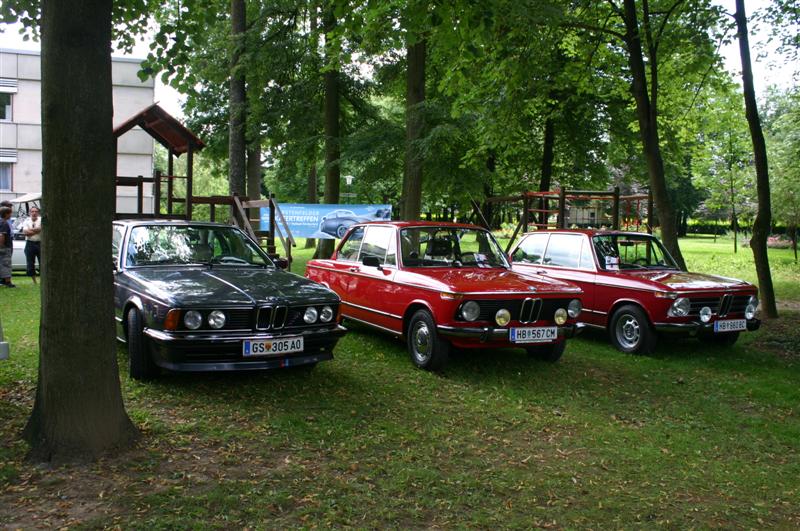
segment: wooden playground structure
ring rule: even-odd
[[[225,196],[197,196],[193,194],[193,170],[194,154],[206,147],[203,142],[177,120],[154,103],[115,128],[114,135],[116,139],[138,126],[167,150],[167,172],[155,171],[152,177],[138,176],[132,177],[116,176],[116,187],[136,187],[136,212],[116,213],[116,219],[171,219],[192,220],[196,206],[207,205],[209,209],[209,221],[216,221],[218,217],[231,222],[243,230],[264,248],[270,257],[277,258],[276,237],[281,243],[290,267],[292,262],[292,248],[297,245],[273,193],[268,195],[267,199],[251,199],[237,195]],[[187,156],[186,175],[174,175],[174,160],[182,154]],[[260,230],[260,211],[261,207],[269,207],[268,230]],[[145,185],[152,185],[152,208],[145,208]],[[184,189],[183,197],[179,195],[179,187]],[[183,187],[175,186],[182,181]]]

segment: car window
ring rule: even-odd
[[[595,263],[593,255],[591,249],[591,245],[585,237],[583,240],[581,253],[580,260],[580,269],[588,269],[595,270]]]
[[[578,268],[580,263],[581,245],[584,236],[578,234],[551,234],[543,260],[543,265],[573,268]]]
[[[118,261],[119,251],[120,247],[124,233],[124,228],[118,225],[113,225],[112,242],[112,257],[116,265]]]
[[[364,229],[360,227],[352,231],[346,240],[342,244],[336,258],[341,260],[352,261],[357,261],[359,253],[364,236]]]
[[[649,234],[612,234],[594,236],[593,241],[601,269],[608,270],[631,269],[678,269],[678,267],[658,240]]]
[[[372,227],[367,227],[362,246],[360,251],[359,260],[362,261],[367,257],[375,257],[383,264],[386,258],[388,247],[394,231],[391,227],[382,227],[374,226]]]
[[[445,227],[427,227],[404,229],[400,233],[403,265],[407,267],[475,267],[479,268],[508,267],[505,256],[490,232],[482,229]]]
[[[549,235],[546,232],[541,234],[534,234],[527,237],[523,240],[514,252],[512,259],[516,262],[540,264],[542,259]]]
[[[395,266],[397,262],[397,250],[396,239],[395,234],[393,229],[390,237],[389,246],[387,252],[385,264]]]

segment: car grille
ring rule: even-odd
[[[690,298],[690,308],[689,315],[698,315],[702,308],[708,306],[713,313],[718,313],[719,308],[720,304],[720,297],[706,297],[702,298]]]
[[[553,320],[555,311],[559,308],[566,309],[571,299],[551,299],[527,298],[525,299],[497,300],[475,300],[478,304],[480,308],[479,321],[487,321],[494,322],[497,311],[503,308],[507,309],[511,314],[513,320],[525,323],[541,320]],[[463,320],[459,312],[457,319]]]
[[[751,296],[749,295],[733,295],[727,294],[720,297],[706,297],[690,298],[690,315],[698,315],[701,309],[706,306],[710,308],[713,313],[722,316],[743,313]]]
[[[325,323],[318,320],[316,323],[306,324],[303,319],[305,312],[309,306],[286,307],[288,306],[266,306],[259,308],[257,323],[259,330],[275,330],[307,327],[325,325],[330,325],[333,321]],[[338,310],[338,305],[334,304],[326,305],[312,305],[320,314],[324,306],[329,306],[333,309],[335,317]]]

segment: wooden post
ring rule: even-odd
[[[192,219],[192,201],[193,195],[192,191],[193,179],[193,146],[190,142],[189,145],[187,155],[187,168],[185,209],[187,221]]]
[[[168,152],[168,165],[167,172],[169,176],[173,176],[174,174],[174,152],[170,149]]]
[[[654,201],[652,191],[648,190],[648,196],[647,217],[648,233],[651,234],[653,233],[654,216]]]
[[[521,221],[521,224],[523,228],[523,233],[527,233],[529,228],[530,201],[527,195],[523,195],[523,209]]]
[[[167,214],[171,216],[173,213],[174,183],[174,177],[169,174],[167,182]]]
[[[561,229],[566,228],[566,188],[562,187],[559,192],[559,202],[557,223],[557,227]]]
[[[161,187],[161,179],[162,175],[160,170],[156,170],[154,173],[153,194],[153,212],[155,217],[159,217],[161,212],[160,209]]]
[[[210,206],[210,221],[213,222],[215,221],[215,211],[216,205],[212,203],[208,206]]]
[[[138,174],[137,178],[137,182],[136,186],[137,190],[137,212],[139,215],[143,214],[143,176]]]
[[[619,221],[620,211],[619,207],[620,205],[620,187],[616,186],[613,191],[612,217],[612,228],[615,230],[619,230],[620,226],[620,219]]]
[[[276,216],[275,200],[275,193],[269,193],[269,229],[267,239],[267,253],[271,256],[275,255],[276,251],[275,243],[276,225],[275,214]]]

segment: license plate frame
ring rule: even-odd
[[[558,328],[554,326],[550,327],[517,327],[509,329],[509,341],[517,344],[550,343],[556,341],[558,337]]]
[[[262,339],[247,339],[242,342],[242,354],[244,358],[265,357],[278,357],[288,354],[292,354],[304,351],[304,336],[288,336],[279,338],[260,340]]]
[[[746,319],[728,319],[726,320],[721,320],[715,321],[714,326],[714,333],[725,333],[743,331],[747,331],[747,324]]]

